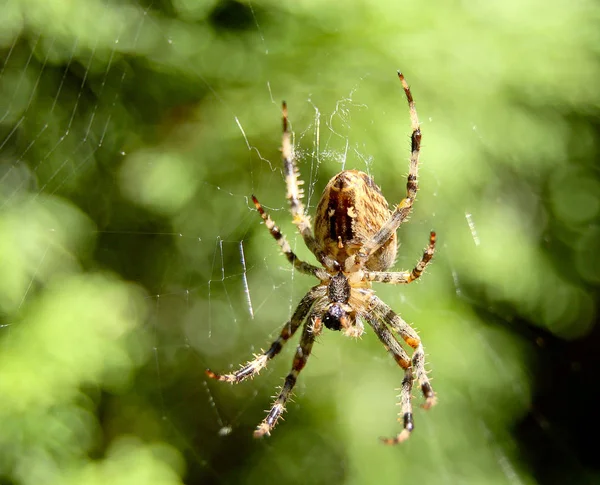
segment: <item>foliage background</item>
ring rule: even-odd
[[[400,483],[591,483],[600,479],[593,443],[598,431],[596,379],[599,337],[596,308],[600,278],[600,187],[598,159],[599,5],[595,1],[413,2],[211,1],[7,0],[0,7],[0,268],[0,475],[4,483]],[[290,107],[309,205],[313,208],[328,178],[345,166],[370,171],[392,203],[403,195],[410,121],[395,71],[402,68],[413,88],[423,130],[421,189],[412,222],[402,228],[398,267],[412,267],[433,227],[441,240],[434,265],[419,283],[406,288],[379,288],[381,296],[422,332],[440,404],[430,412],[416,411],[416,430],[409,443],[389,449],[375,438],[396,433],[394,395],[402,376],[371,334],[356,342],[326,332],[301,378],[293,404],[271,438],[256,443],[250,436],[289,366],[293,344],[257,380],[233,388],[205,380],[204,368],[227,369],[268,343],[312,281],[289,270],[249,204],[249,194],[257,194],[306,259],[310,259],[289,224],[277,148],[280,142],[279,100],[285,98]],[[252,290],[254,316],[248,313],[244,283]]]

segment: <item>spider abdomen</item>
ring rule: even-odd
[[[315,238],[323,252],[335,260],[343,267],[346,258],[355,254],[382,226],[390,217],[389,206],[380,189],[368,175],[358,170],[345,170],[336,175],[328,182],[317,207],[314,225]],[[365,265],[367,269],[374,271],[384,271],[392,265],[396,256],[396,234],[394,233],[386,243],[369,258]]]

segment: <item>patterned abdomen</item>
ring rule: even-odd
[[[314,225],[315,239],[325,253],[334,259],[343,267],[346,258],[356,253],[384,224],[390,216],[389,206],[380,189],[368,175],[356,170],[348,170],[339,173],[330,180],[325,189],[317,207]],[[368,270],[381,271],[388,269],[394,263],[396,255],[396,233],[384,245],[370,257],[365,266]]]

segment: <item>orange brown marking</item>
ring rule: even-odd
[[[407,336],[404,340],[410,347],[415,348],[421,343],[420,339],[416,338],[408,337]]]
[[[393,356],[397,364],[401,367],[406,370],[411,364],[410,360],[407,360],[403,358],[399,355],[393,354]]]
[[[207,376],[213,379],[219,380],[220,375],[215,373],[209,369],[206,369],[205,372]]]

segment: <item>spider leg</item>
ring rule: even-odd
[[[326,287],[322,286],[315,286],[308,292],[300,302],[292,317],[283,327],[279,336],[271,345],[267,351],[259,355],[253,360],[246,363],[237,371],[229,374],[218,374],[207,368],[206,374],[211,378],[235,384],[240,382],[259,373],[266,366],[268,362],[280,352],[284,345],[295,333],[309,312],[315,300],[324,296],[326,292]]]
[[[408,439],[414,427],[411,400],[411,393],[413,382],[413,376],[411,362],[408,355],[387,327],[371,314],[366,314],[362,316],[371,326],[382,343],[397,363],[405,372],[402,382],[399,396],[401,409],[400,416],[402,416],[403,430],[393,438],[381,438],[385,444],[397,444]]]
[[[323,281],[328,281],[330,278],[329,274],[324,269],[314,266],[299,259],[292,250],[286,238],[281,232],[279,228],[271,218],[264,210],[262,206],[255,196],[252,194],[252,199],[256,208],[270,233],[276,241],[281,250],[288,260],[296,269],[302,273],[312,275]]]
[[[284,168],[284,173],[287,189],[287,195],[293,220],[306,245],[309,249],[323,265],[330,269],[334,268],[335,264],[334,260],[328,256],[321,250],[316,241],[312,231],[310,219],[306,214],[304,206],[302,202],[303,194],[303,189],[299,186],[303,185],[303,181],[299,179],[299,171],[297,167],[289,129],[287,105],[284,100],[282,104],[282,122],[283,126],[282,143],[282,157]]]
[[[388,220],[374,236],[363,247],[355,256],[355,264],[363,265],[371,254],[378,250],[382,245],[386,243],[402,223],[406,221],[411,211],[418,189],[418,169],[421,139],[421,134],[418,117],[414,101],[409,87],[402,73],[398,71],[398,76],[402,84],[408,102],[412,128],[411,141],[411,153],[409,171],[407,182],[406,197],[398,204]]]
[[[394,284],[408,284],[420,277],[433,257],[435,249],[436,233],[432,231],[430,234],[429,243],[423,254],[422,258],[412,270],[413,271],[390,272],[368,271],[364,271],[364,276],[367,281]]]
[[[305,366],[310,354],[316,336],[313,330],[319,317],[313,312],[311,316],[304,324],[301,339],[293,360],[292,369],[285,379],[283,386],[272,407],[263,421],[258,426],[254,433],[254,437],[258,438],[269,434],[274,427],[281,416],[285,409],[285,405],[296,383],[298,375]],[[311,324],[311,320],[316,321]]]
[[[376,296],[374,294],[369,301],[369,307],[372,312],[380,318],[402,337],[407,344],[414,349],[411,362],[425,400],[423,408],[428,409],[436,404],[436,397],[429,380],[425,368],[425,355],[422,343],[415,330],[398,315],[386,304]]]

